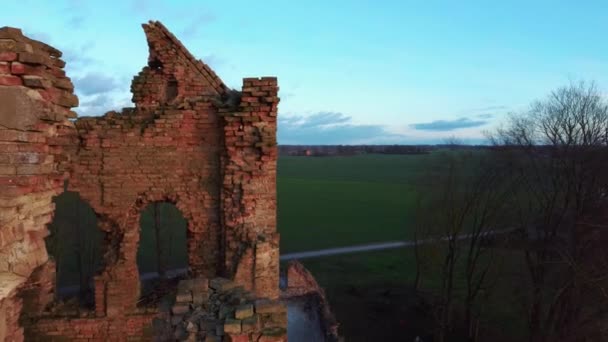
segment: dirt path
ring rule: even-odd
[[[416,243],[411,240],[409,241],[394,241],[384,242],[342,247],[331,248],[311,251],[290,253],[281,255],[279,260],[284,261],[298,259],[302,259],[319,257],[363,252],[380,250],[384,250],[400,248],[413,247]],[[66,286],[59,289],[60,293],[64,295],[77,292],[80,286],[76,285],[74,286]],[[171,278],[187,273],[187,268],[181,268],[167,271],[167,276]],[[140,280],[150,280],[158,277],[158,272],[149,272],[140,275]],[[484,234],[487,237],[512,232],[512,229],[497,231],[489,231]],[[419,244],[437,243],[438,239],[419,240]],[[464,240],[470,238],[472,234],[465,234],[457,237],[458,240]],[[447,237],[440,240],[447,240]]]
[[[366,244],[354,246],[340,247],[311,251],[290,253],[281,255],[279,260],[284,261],[296,259],[301,259],[318,257],[353,253],[400,248],[407,247],[412,247],[415,245],[415,241],[409,240],[411,241],[395,241],[375,243]],[[496,235],[508,233],[513,231],[513,229],[508,230],[494,231],[489,231],[484,233],[484,237],[488,237]],[[436,243],[438,239],[425,239],[418,242],[420,244]],[[464,240],[470,238],[472,234],[464,234],[457,237],[457,240]],[[446,241],[449,238],[445,237],[440,240]]]

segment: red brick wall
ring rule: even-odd
[[[72,93],[73,87],[63,70],[65,63],[60,59],[61,52],[45,44],[24,37],[19,29],[5,27],[0,29],[0,306],[3,313],[0,317],[0,340],[19,341],[23,339],[22,330],[18,324],[22,303],[17,294],[19,287],[27,288],[26,280],[36,268],[44,264],[48,258],[43,238],[47,235],[46,225],[51,219],[54,208],[51,198],[60,192],[62,187],[63,169],[69,160],[62,155],[63,144],[69,144],[70,140],[62,139],[64,135],[74,131],[73,124],[67,119],[76,116],[69,108],[78,105],[78,99]],[[37,297],[38,305],[49,298]]]
[[[72,167],[69,189],[78,192],[104,220],[109,233],[116,236],[119,243],[118,255],[106,261],[106,271],[103,276],[107,280],[108,310],[112,309],[113,303],[133,308],[138,297],[139,282],[136,261],[140,229],[139,220],[141,211],[150,203],[156,201],[169,201],[174,203],[188,221],[188,246],[189,264],[194,274],[211,276],[217,274],[219,235],[219,199],[220,177],[219,162],[220,150],[219,121],[209,102],[200,101],[193,104],[192,109],[157,109],[150,114],[146,111],[135,110],[130,114],[107,114],[103,117],[79,119],[76,123],[83,144]]]
[[[133,97],[137,108],[124,109],[122,113],[110,112],[101,117],[82,118],[75,121],[82,146],[72,162],[69,190],[79,193],[101,217],[102,227],[117,244],[106,262],[106,270],[95,281],[103,287],[96,293],[107,314],[113,316],[133,310],[139,297],[139,280],[136,260],[139,238],[139,220],[141,211],[150,203],[156,201],[168,201],[174,203],[188,221],[188,246],[189,264],[192,275],[217,275],[219,262],[220,200],[221,172],[220,168],[221,142],[221,121],[212,101],[218,97],[217,83],[210,82],[209,75],[201,73],[187,51],[158,22],[144,25],[150,48],[150,60],[159,61],[162,66],[157,68],[146,67],[132,82]],[[178,81],[177,97],[168,101],[163,90],[173,79]]]
[[[131,315],[120,319],[100,318],[43,318],[36,321],[26,332],[25,336],[27,341],[128,341],[148,341],[152,340],[151,332],[152,334],[151,323],[156,314],[142,314],[138,315]]]
[[[10,124],[21,125],[19,130],[0,130],[0,150],[9,153],[4,164],[0,154],[0,184],[4,186],[0,200],[10,204],[1,217],[14,218],[0,230],[0,253],[12,253],[14,262],[4,263],[7,272],[21,284],[29,277],[21,292],[26,301],[26,332],[27,336],[49,335],[100,340],[140,333],[146,319],[134,319],[140,286],[136,261],[140,214],[144,207],[155,201],[173,202],[188,221],[188,256],[191,275],[211,277],[220,274],[230,277],[262,297],[278,298],[278,235],[276,231],[276,116],[278,103],[276,78],[244,79],[240,100],[232,101],[237,92],[230,91],[208,66],[193,57],[173,35],[156,21],[144,25],[150,51],[149,64],[134,78],[131,86],[135,107],[97,117],[79,118],[74,124],[66,119],[74,116],[69,107],[77,104],[69,79],[64,77],[58,51],[39,43],[35,47],[47,53],[46,57],[25,52],[16,54],[1,52],[7,49],[0,33],[0,66],[0,84],[10,84],[12,88],[26,82],[42,100],[44,111],[30,110],[26,129],[17,119]],[[53,265],[47,264],[30,277],[33,269],[48,259],[42,238],[47,234],[45,226],[51,219],[53,208],[50,198],[60,192],[64,174],[69,177],[69,190],[77,192],[93,209],[98,216],[98,228],[106,232],[104,271],[95,277],[95,318],[68,320],[64,318],[40,318],[48,315],[44,310],[54,278]],[[1,298],[11,298],[1,307],[11,312],[10,318],[19,316],[21,303],[14,296],[16,285],[8,295],[0,289]],[[11,338],[19,340],[19,328],[12,319],[7,329]],[[14,72],[43,75],[39,78],[15,76]]]
[[[230,276],[235,276],[236,280],[258,295],[274,298],[278,297],[278,252],[279,237],[276,231],[276,165],[277,155],[276,132],[276,118],[279,99],[277,82],[276,78],[267,77],[259,79],[246,77],[243,82],[242,95],[238,110],[220,109],[225,121],[224,138],[226,153],[223,159],[224,178],[222,194],[224,220],[225,264]]]

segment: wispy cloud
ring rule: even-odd
[[[113,103],[112,98],[106,94],[98,94],[98,95],[91,97],[87,100],[81,102],[79,106],[75,111],[81,116],[86,116],[101,115],[109,110]]]
[[[32,39],[40,41],[48,44],[51,40],[51,36],[48,34],[43,32],[37,31],[27,30],[23,30],[24,35]]]
[[[382,144],[403,143],[406,138],[404,135],[388,132],[384,126],[378,125],[361,125],[352,123],[352,118],[342,113],[330,112],[320,112],[307,116],[279,115],[278,128],[278,140],[280,144],[318,144],[322,145],[333,144]]]
[[[106,106],[112,102],[110,97],[108,95],[104,94],[100,94],[88,100],[83,102],[81,106],[92,107]]]
[[[112,77],[104,75],[100,73],[91,72],[93,73],[88,73],[83,77],[78,78],[74,78],[75,90],[80,93],[84,95],[90,95],[101,94],[109,92],[113,90],[118,86],[118,82]]]
[[[88,5],[86,2],[77,0],[67,0],[64,9],[67,19],[66,24],[69,28],[74,29],[81,29],[85,21],[85,15],[87,11],[86,6]]]
[[[70,28],[75,29],[79,29],[83,27],[84,19],[85,19],[84,16],[80,15],[74,15],[68,19],[67,23]]]
[[[290,92],[286,92],[279,90],[279,97],[284,100],[284,99],[291,98],[297,95],[294,94],[296,93]]]
[[[203,62],[204,62],[209,65],[212,69],[215,69],[227,63],[227,60],[221,57],[216,54],[210,54],[202,57]]]
[[[79,46],[63,48],[63,58],[66,62],[66,69],[69,69],[68,73],[70,73],[74,70],[78,70],[87,67],[91,65],[99,65],[102,63],[100,61],[90,56],[90,52],[91,48],[95,45],[94,41],[88,41]]]
[[[497,111],[501,110],[505,110],[509,108],[508,106],[502,105],[492,105],[494,106],[489,106],[477,108],[473,108],[473,109],[469,111],[476,112]]]
[[[417,130],[436,131],[452,131],[457,129],[477,127],[482,126],[490,122],[487,120],[473,119],[464,117],[454,120],[436,120],[431,122],[423,123],[416,123],[409,126]]]
[[[217,16],[213,13],[208,11],[204,11],[198,15],[188,22],[186,26],[180,31],[180,35],[184,38],[191,38],[197,36],[202,28],[217,19]]]
[[[195,2],[188,4],[183,4],[180,6],[176,6],[172,2],[168,2],[159,0],[132,0],[127,3],[128,8],[134,13],[148,17],[158,18],[159,13],[162,13],[162,17],[163,21],[173,21],[182,24],[178,27],[169,27],[170,30],[175,30],[174,32],[180,39],[184,39],[196,37],[200,34],[203,27],[217,20],[217,15],[201,2]]]
[[[128,107],[132,107],[132,103],[130,99],[126,98],[121,99],[117,100],[117,98],[108,94],[102,93],[104,94],[98,94],[94,96],[87,97],[87,100],[82,101],[79,107],[74,110],[80,115],[78,116],[95,116],[102,115],[109,111],[114,110],[120,111],[123,108]]]
[[[162,3],[161,1],[157,0],[134,0],[130,1],[130,9],[134,11],[135,13],[139,13],[150,14],[156,8],[161,7]]]

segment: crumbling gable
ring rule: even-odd
[[[276,78],[245,78],[240,92],[229,90],[207,65],[193,57],[159,21],[143,24],[150,51],[148,64],[133,80],[131,87],[135,107],[97,117],[78,118],[73,124],[67,119],[74,114],[68,109],[78,104],[70,84],[61,70],[60,52],[42,44],[36,46],[48,56],[33,58],[25,50],[10,55],[0,39],[0,72],[7,63],[11,69],[23,59],[24,69],[32,73],[41,66],[53,72],[34,80],[12,74],[7,77],[0,75],[0,83],[10,85],[4,94],[14,101],[20,101],[27,95],[12,94],[24,84],[36,90],[53,115],[43,117],[35,107],[19,106],[6,116],[5,122],[15,122],[17,117],[27,117],[30,127],[0,128],[0,140],[24,143],[19,149],[39,149],[45,152],[45,167],[31,172],[37,183],[53,184],[40,198],[38,188],[21,181],[0,195],[5,203],[24,203],[7,208],[0,206],[3,240],[0,251],[5,254],[6,245],[21,244],[25,237],[6,235],[5,215],[13,213],[33,226],[28,230],[42,232],[32,243],[42,252],[36,262],[27,262],[27,268],[10,291],[0,291],[3,311],[10,305],[10,319],[4,319],[5,337],[20,341],[21,324],[26,328],[25,334],[33,338],[44,338],[50,334],[74,339],[119,340],[129,336],[140,336],[158,312],[154,308],[138,308],[140,285],[136,259],[140,232],[139,223],[141,211],[150,203],[161,201],[173,202],[188,222],[187,237],[189,276],[210,278],[222,275],[259,297],[278,298],[278,235],[276,231],[276,116],[278,103]],[[52,302],[53,266],[47,259],[42,239],[52,215],[51,197],[62,191],[63,176],[68,182],[68,190],[75,192],[89,205],[98,217],[98,227],[106,236],[103,269],[94,279],[95,307],[93,311],[77,313],[78,319],[57,311],[49,312]],[[14,175],[18,150],[7,149],[9,166],[0,169],[0,186],[4,186]],[[0,35],[10,32],[17,37],[14,41],[30,41],[15,30],[3,28]],[[20,298],[37,298],[20,314]],[[21,254],[10,260],[7,269],[12,269],[26,257]],[[43,219],[39,219],[40,212],[23,209],[32,204],[36,208],[45,208]]]
[[[133,95],[133,101],[138,108],[153,106],[161,106],[179,102],[186,98],[198,96],[215,96],[220,97],[226,94],[228,89],[223,82],[204,62],[193,57],[189,51],[183,46],[180,41],[159,22],[151,22],[142,25],[148,41],[149,52],[148,65],[135,77],[131,88]]]

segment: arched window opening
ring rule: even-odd
[[[76,305],[81,308],[94,308],[95,302],[93,276],[102,268],[103,262],[102,250],[104,234],[97,227],[97,217],[93,209],[74,192],[66,191],[52,199],[56,206],[53,219],[49,226],[50,234],[45,240],[48,253],[56,263],[55,286],[55,299]]]
[[[181,275],[187,273],[188,263],[187,246],[186,241],[187,221],[176,206],[167,202],[155,202],[150,204],[142,211],[140,219],[140,238],[137,256],[137,261],[141,283],[141,296],[140,305],[145,306],[155,304],[164,294],[166,285],[177,281]]]

